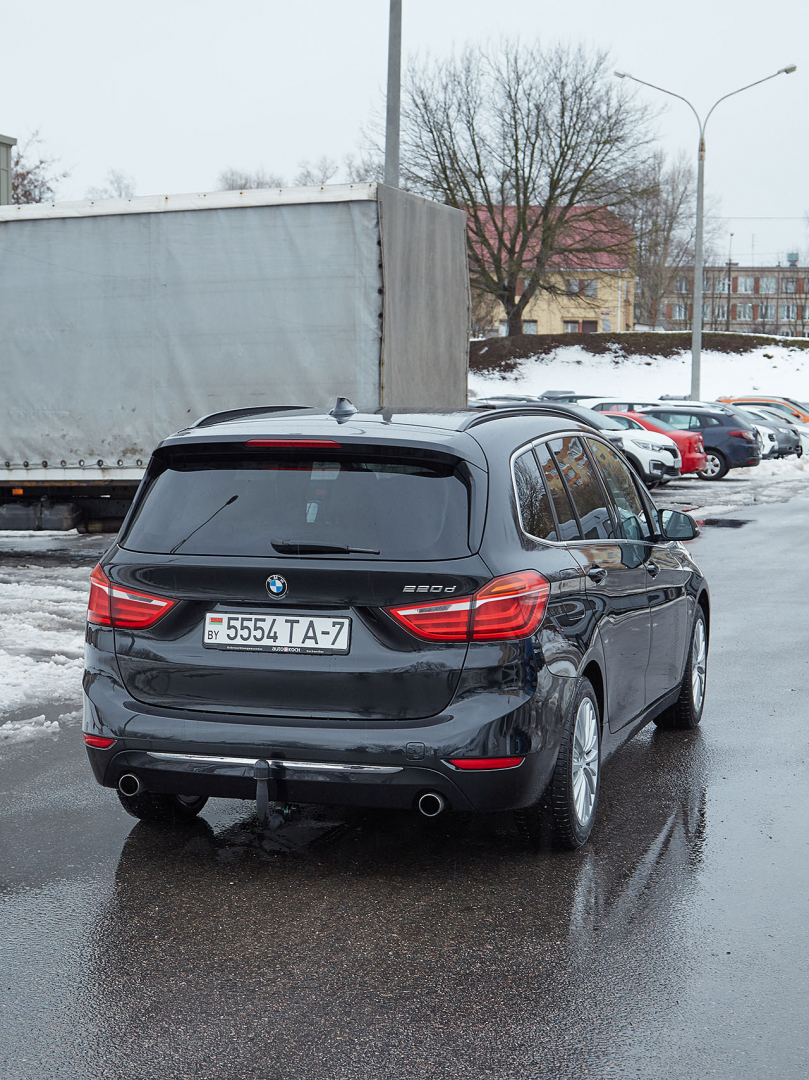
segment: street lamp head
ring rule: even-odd
[[[626,77],[627,77],[627,73],[618,71],[616,70],[614,73],[615,76],[622,79]]]
[[[779,70],[778,74],[783,73],[788,74],[792,73],[796,71],[797,65],[793,64],[785,67]]]

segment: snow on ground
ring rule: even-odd
[[[87,567],[46,567],[34,565],[0,565],[0,746],[58,733],[62,725],[76,723],[80,715],[84,638],[84,623],[89,585]]]
[[[559,347],[551,354],[519,361],[515,370],[507,374],[471,372],[469,379],[470,397],[507,393],[539,394],[547,390],[569,390],[579,393],[591,393],[594,397],[630,395],[655,399],[662,394],[689,396],[691,363],[690,351],[668,358],[648,356],[615,357],[609,354],[593,355],[579,345]],[[809,350],[794,349],[787,344],[761,345],[747,354],[702,353],[701,392],[704,399],[711,400],[721,396],[758,392],[774,396],[785,395],[800,401],[809,401]]]

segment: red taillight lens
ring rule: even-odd
[[[525,759],[524,757],[504,757],[502,758],[472,758],[450,759],[448,763],[459,769],[470,771],[497,770],[516,768],[522,764]]]
[[[152,626],[175,605],[176,601],[160,598],[111,583],[98,564],[90,574],[91,586],[87,616],[88,622],[98,625],[122,628],[142,629]]]
[[[246,447],[275,448],[341,448],[341,444],[337,442],[330,440],[292,439],[253,439],[246,442]]]
[[[95,748],[104,749],[108,749],[115,743],[115,739],[87,734],[83,734],[85,744]]]
[[[547,580],[534,570],[528,570],[493,579],[471,596],[445,601],[435,601],[386,609],[388,613],[411,633],[422,639],[446,642],[489,641],[531,636],[539,626],[546,610],[549,587]]]
[[[731,430],[728,432],[729,436],[741,438],[752,442],[756,442],[756,436],[754,432],[745,430]]]

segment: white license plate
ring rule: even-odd
[[[285,653],[348,653],[350,646],[351,618],[316,617],[301,613],[268,614],[247,612],[238,614],[207,613],[203,633],[203,645],[210,648],[261,650]]]

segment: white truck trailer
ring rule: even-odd
[[[338,396],[349,397],[358,408],[464,407],[466,398],[469,295],[463,212],[382,185],[361,184],[0,207],[0,528],[116,528],[134,494],[154,445],[163,437],[214,411],[266,405],[332,405]]]

